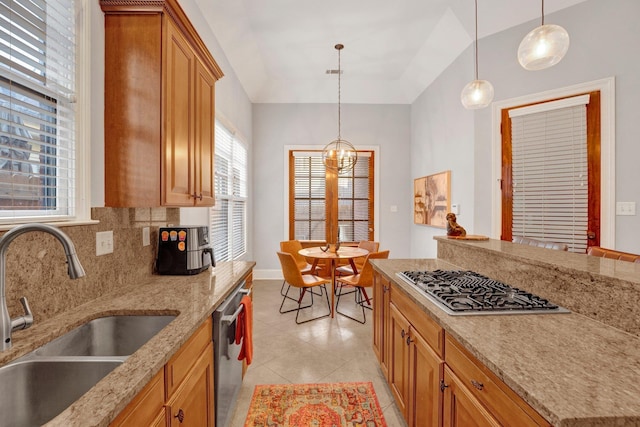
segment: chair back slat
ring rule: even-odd
[[[281,264],[284,280],[292,286],[299,287],[304,287],[304,281],[302,275],[294,257],[292,254],[284,252],[277,252]]]
[[[294,258],[299,270],[303,270],[307,267],[307,263],[306,258],[299,254],[299,250],[303,249],[302,244],[297,240],[290,240],[288,241],[284,241],[280,242],[281,253],[282,252],[291,254]]]
[[[359,242],[358,247],[366,250],[370,253],[378,252],[379,248],[379,242],[363,240]]]
[[[359,277],[357,286],[366,287],[373,287],[373,275],[374,269],[369,260],[374,259],[387,259],[389,255],[389,249],[384,251],[376,252],[372,252],[367,255],[365,260],[364,265]]]

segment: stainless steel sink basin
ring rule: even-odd
[[[38,356],[130,356],[176,317],[171,315],[158,316],[134,315],[132,316],[113,316],[94,319],[41,347],[33,353]]]
[[[80,360],[72,358],[68,360],[49,360],[43,358],[15,362],[0,368],[0,424],[4,427],[12,427],[39,426],[51,420],[80,397],[122,362],[122,360],[101,360],[97,358],[90,360]]]

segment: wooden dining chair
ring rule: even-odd
[[[331,308],[326,287],[327,284],[331,284],[331,280],[322,278],[311,274],[302,275],[292,254],[282,252],[278,252],[278,256],[280,261],[285,282],[288,286],[283,298],[279,311],[281,314],[296,311],[296,323],[301,324],[331,315]],[[303,321],[299,321],[300,310],[312,307],[314,298],[313,288],[320,287],[320,293],[315,295],[322,296],[322,290],[323,288],[328,307],[328,314],[319,316]],[[283,307],[287,299],[292,299],[297,302],[297,308],[283,311]],[[299,289],[299,294],[297,299],[287,296],[292,286]],[[302,301],[308,289],[309,291],[311,303],[302,307]]]
[[[366,261],[365,257],[360,257],[353,260],[357,270],[355,273],[350,265],[346,265],[336,268],[336,275],[343,276],[353,275],[358,272],[363,268]],[[359,248],[367,250],[369,253],[378,252],[379,248],[379,242],[363,240],[359,242],[358,247]]]
[[[365,258],[364,265],[360,273],[353,275],[340,277],[336,277],[336,283],[338,290],[336,305],[336,312],[344,316],[363,324],[366,323],[366,318],[365,309],[371,309],[371,300],[367,294],[365,288],[372,288],[374,274],[373,267],[369,261],[372,259],[387,259],[389,255],[389,250],[374,252],[369,253]],[[346,313],[339,311],[339,304],[341,297],[349,293],[355,293],[355,299],[356,305],[361,307],[363,316],[362,320],[353,317]],[[344,291],[348,287],[353,287],[356,291]]]
[[[299,252],[302,248],[300,241],[296,240],[289,240],[287,241],[281,241],[280,246],[281,252],[287,253],[291,254],[294,258],[297,266],[300,271],[302,275],[309,274],[315,274],[315,269],[312,265],[307,262],[306,258],[299,254]],[[281,288],[281,295],[284,296],[285,295],[284,290],[286,282],[287,281],[283,281]]]

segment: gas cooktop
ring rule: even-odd
[[[447,270],[437,270],[433,271],[407,271],[396,274],[406,282],[426,292],[427,297],[446,312],[452,315],[475,315],[520,314],[569,313],[567,309],[556,305],[541,297],[513,287],[471,271]]]

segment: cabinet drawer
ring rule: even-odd
[[[475,398],[479,400],[502,425],[525,427],[541,426],[550,427],[549,423],[545,421],[542,417],[503,382],[470,354],[454,339],[446,334],[446,345],[445,359],[446,363]]]
[[[421,309],[394,284],[392,282],[391,300],[409,321],[412,325],[424,339],[432,348],[438,356],[443,357],[444,339],[444,332],[442,328]]]
[[[170,360],[165,366],[166,398],[169,399],[184,379],[193,365],[200,355],[212,341],[212,321],[210,316],[196,331],[192,336]]]
[[[162,368],[143,389],[119,415],[110,425],[110,427],[136,427],[142,425],[155,425],[154,420],[161,416],[164,420],[164,371]]]

